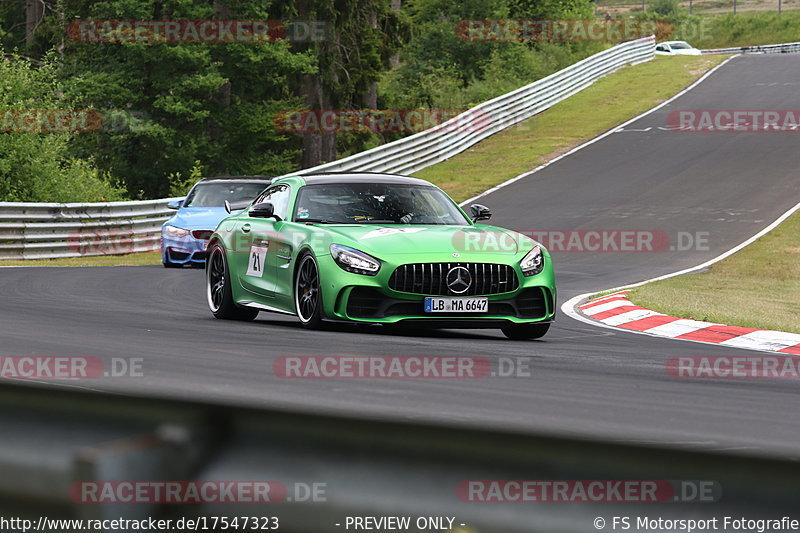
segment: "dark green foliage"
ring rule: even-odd
[[[68,134],[0,134],[0,199],[52,200],[59,196],[56,178],[31,181],[32,174],[76,181],[69,197],[82,200],[120,197],[121,192],[100,176],[111,175],[122,184],[131,198],[164,197],[201,169],[204,174],[276,174],[371,147],[402,135],[349,132],[334,133],[321,143],[313,134],[300,135],[277,130],[273,119],[278,112],[307,109],[422,108],[461,110],[547,75],[607,46],[603,43],[479,42],[460,39],[455,27],[462,20],[501,18],[589,18],[593,10],[588,0],[404,0],[397,11],[389,0],[49,0],[32,38],[26,39],[25,2],[0,2],[0,42],[7,51],[17,47],[30,61],[15,59],[16,68],[27,68],[23,81],[37,88],[30,94],[43,94],[36,102],[10,101],[8,105],[97,110],[106,119],[102,131]],[[325,39],[304,42],[218,43],[89,43],[72,40],[68,31],[70,21],[87,20],[295,20],[324,22],[327,31]],[[0,83],[19,75],[8,68],[0,72]],[[54,173],[44,172],[45,159]],[[51,58],[40,64],[51,49]]]

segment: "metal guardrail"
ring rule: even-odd
[[[140,398],[8,383],[0,387],[0,517],[25,513],[36,522],[36,517],[85,519],[268,516],[280,518],[280,530],[292,533],[355,531],[344,526],[347,516],[455,516],[453,532],[502,533],[616,531],[627,529],[618,523],[612,528],[613,517],[636,517],[696,519],[719,517],[776,518],[797,512],[797,486],[800,464],[793,458],[760,457],[744,448],[720,452],[693,450],[665,443],[635,444],[621,438],[615,442],[554,435],[537,435],[516,431],[338,417],[175,400]],[[570,500],[561,503],[480,501],[459,489],[472,480],[625,480],[666,481],[677,487],[711,486],[714,492],[699,494],[681,490],[656,502],[649,500],[610,501]],[[152,502],[87,501],[69,489],[77,482],[259,482],[279,482],[287,491],[282,501],[248,503],[199,500],[195,505],[157,505]],[[319,494],[311,498],[304,488],[318,486]],[[656,527],[647,531],[679,531],[678,527]],[[597,516],[605,519],[606,527],[594,526]],[[393,531],[429,531],[412,528]]]
[[[649,60],[654,57],[655,39],[651,36],[620,44],[591,56],[549,76],[481,104],[444,123],[414,135],[329,163],[295,172],[289,175],[302,175],[327,171],[342,171],[353,170],[409,174],[452,157],[491,135],[531,117],[587,87],[604,76],[624,66]],[[159,227],[169,216],[165,205],[170,199],[139,202],[120,202],[97,204],[66,204],[0,203],[0,259],[36,259],[119,254],[159,249]]]
[[[167,203],[175,198],[157,200],[101,203],[20,203],[0,202],[0,259],[27,259],[60,258],[96,255],[108,255],[157,250],[160,246],[160,227],[174,212],[166,207]]]
[[[785,53],[796,53],[800,52],[800,42],[780,44],[725,48],[709,49],[700,50],[704,54],[728,54],[741,53],[745,54],[754,53],[768,54]]]

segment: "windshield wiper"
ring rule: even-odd
[[[342,223],[344,222],[339,222],[326,219],[321,219],[307,218],[305,219],[297,220],[297,222],[309,224],[310,223],[331,224],[335,224]]]

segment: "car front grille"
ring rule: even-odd
[[[209,240],[212,234],[213,234],[213,230],[192,230],[191,233],[194,238],[200,240]]]
[[[186,252],[180,252],[170,248],[168,251],[169,255],[171,259],[181,261],[185,260],[189,258],[191,254]]]
[[[521,292],[516,299],[516,303],[518,316],[525,318],[539,318],[547,315],[548,305],[552,308],[552,301],[548,302],[549,291],[546,292],[542,287],[535,287]]]
[[[393,273],[389,281],[389,287],[396,291],[417,294],[449,296],[469,296],[498,294],[516,290],[518,286],[518,280],[516,272],[512,266],[499,264],[475,263],[418,263],[399,266]],[[461,267],[469,273],[469,287],[462,292],[463,285],[455,286],[454,290],[448,287],[448,274],[457,267]]]
[[[365,318],[378,316],[381,311],[384,304],[384,296],[378,291],[374,289],[366,287],[357,287],[352,290],[348,300],[347,313],[350,317]]]

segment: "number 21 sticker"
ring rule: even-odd
[[[268,246],[258,245],[254,245],[250,248],[248,268],[246,275],[250,276],[263,277],[264,265],[268,249]]]

